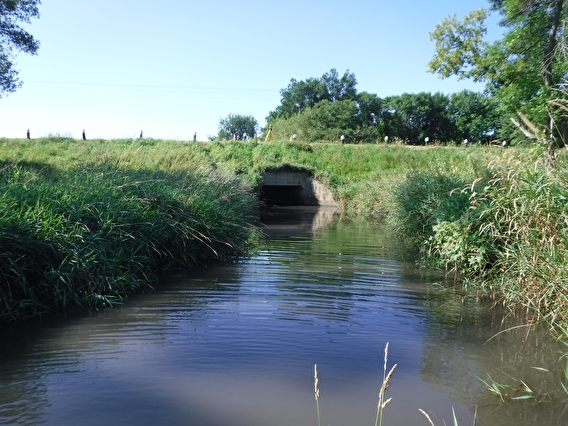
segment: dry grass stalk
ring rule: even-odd
[[[419,410],[426,418],[429,422],[431,426],[435,426],[435,425],[431,418],[430,417],[424,410],[420,409]]]
[[[319,401],[320,393],[319,386],[319,382],[317,370],[317,364],[314,364],[314,395],[316,402],[317,418],[318,426],[320,426],[320,414]]]
[[[319,382],[317,370],[317,364],[314,364],[314,394],[316,401],[319,401],[320,392],[319,387]]]
[[[385,346],[384,356],[383,377],[383,381],[379,391],[376,420],[375,421],[375,426],[382,425],[383,412],[385,407],[392,399],[392,398],[385,400],[386,389],[390,386],[390,381],[397,365],[396,364],[392,367],[388,373],[387,372],[388,357],[389,343],[387,342]]]

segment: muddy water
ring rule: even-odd
[[[385,408],[383,425],[429,425],[418,409],[426,410],[437,425],[452,424],[452,408],[461,425],[472,425],[477,406],[477,425],[568,425],[567,399],[561,385],[566,360],[560,360],[564,348],[541,331],[523,326],[525,319],[504,315],[457,291],[441,290],[439,274],[416,269],[414,259],[391,237],[364,223],[350,224],[335,220],[329,210],[316,212],[307,209],[294,216],[282,210],[265,217],[267,236],[253,255],[234,264],[205,267],[164,281],[155,291],[133,297],[123,307],[73,318],[58,318],[0,329],[0,424],[29,425],[170,425],[217,426],[316,425],[317,421],[313,389],[313,365],[318,363],[321,425],[374,425],[377,393],[381,383],[385,343],[390,342],[388,365],[398,364],[386,396],[394,398]],[[502,401],[483,388],[480,378],[489,381],[489,375],[514,397],[526,395],[520,385],[525,382],[544,403],[531,399]]]

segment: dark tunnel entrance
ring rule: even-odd
[[[314,178],[308,170],[295,168],[290,166],[285,166],[278,169],[266,170],[262,175],[262,181],[257,188],[258,198],[267,205],[274,206],[311,206],[336,205],[333,195],[330,190]]]
[[[302,186],[288,185],[265,185],[260,188],[259,196],[260,200],[269,205],[293,206],[294,205],[318,205],[317,200],[308,204],[305,197],[305,190]]]

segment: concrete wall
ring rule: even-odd
[[[295,169],[285,167],[280,169],[267,171],[263,173],[263,180],[259,187],[259,197],[266,202],[270,204],[292,205],[329,206],[337,205],[332,193],[325,185],[313,178],[309,172],[305,170]]]

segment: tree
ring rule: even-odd
[[[495,135],[500,117],[495,99],[487,95],[467,90],[452,94],[450,98],[449,111],[451,120],[454,124],[456,133],[455,139],[458,141],[465,139],[476,141],[487,142]]]
[[[358,112],[358,107],[356,102],[351,100],[343,100],[332,102],[325,100],[319,102],[312,108],[308,108],[299,113],[287,118],[279,118],[274,121],[274,135],[276,139],[284,140],[288,140],[290,135],[297,134],[299,141],[308,142],[315,142],[325,140],[332,140],[339,141],[342,134],[346,137],[347,142],[355,141],[356,119]]]
[[[500,14],[502,18],[500,24],[505,30],[501,39],[491,43],[485,40],[487,30],[485,24],[489,11],[482,9],[471,12],[459,22],[455,15],[443,20],[429,36],[436,44],[436,53],[429,65],[430,70],[444,78],[453,75],[463,78],[486,82],[488,91],[495,96],[503,110],[511,116],[516,116],[517,112],[522,112],[539,126],[548,126],[548,101],[558,95],[554,92],[564,80],[568,72],[568,62],[565,55],[560,53],[564,50],[564,27],[560,24],[568,18],[568,9],[566,0],[489,0],[492,11]],[[564,138],[568,132],[568,121],[558,116],[557,129]]]
[[[386,134],[385,122],[384,118],[385,112],[384,101],[375,94],[373,94],[366,92],[360,92],[357,97],[357,101],[358,111],[355,122],[357,129],[355,136],[356,140],[361,141],[370,141],[375,142]]]
[[[446,142],[455,140],[455,127],[450,119],[449,110],[449,97],[440,93],[431,94],[431,93],[422,92],[417,94],[405,94],[388,98],[386,100],[388,114],[384,114],[385,122],[385,127],[388,131],[387,135],[414,144],[422,144],[427,136],[430,141]]]
[[[304,81],[298,81],[292,78],[288,86],[280,91],[281,97],[281,103],[275,110],[270,112],[267,118],[267,122],[270,122],[277,118],[287,118],[308,108],[312,108],[319,102],[326,100],[332,102],[343,100],[354,100],[357,95],[356,87],[357,82],[354,74],[350,74],[348,69],[341,78],[336,70],[332,69],[329,73],[325,73],[321,78],[310,78]]]
[[[238,140],[244,139],[246,134],[247,137],[253,137],[258,132],[259,125],[256,119],[251,115],[230,114],[225,118],[220,120],[218,130],[219,128],[218,139],[231,139],[235,135]]]
[[[23,84],[18,80],[18,72],[14,67],[15,51],[21,51],[32,55],[36,54],[39,47],[39,42],[35,39],[18,24],[18,22],[30,23],[31,18],[39,18],[38,6],[41,0],[0,0],[0,98],[5,94],[12,93]]]

